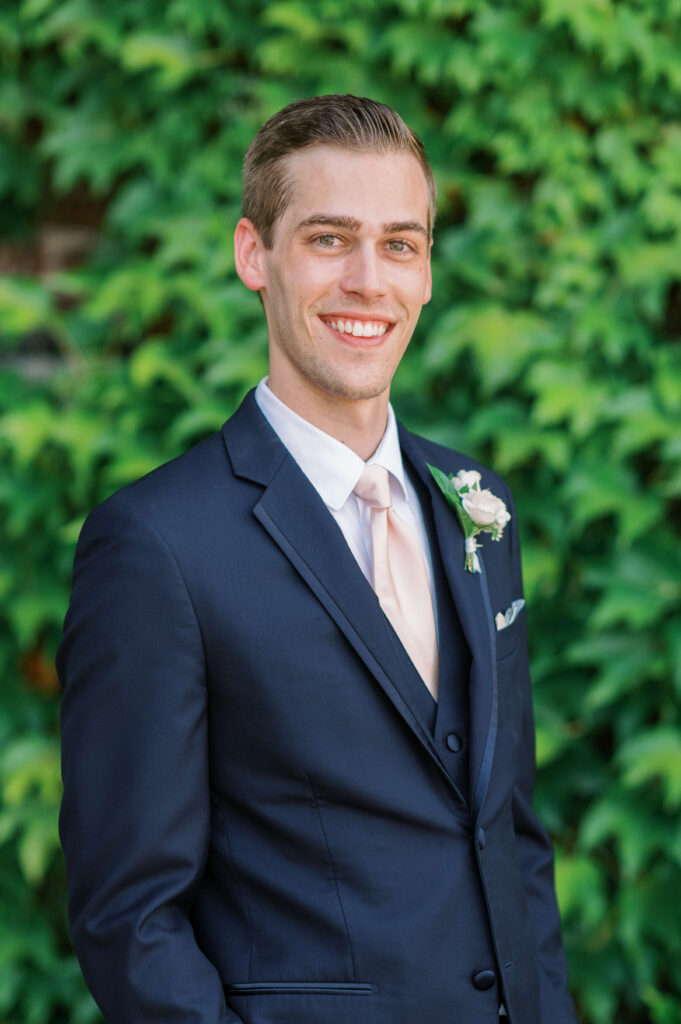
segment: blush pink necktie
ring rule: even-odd
[[[353,492],[370,506],[373,559],[373,586],[381,606],[431,693],[437,698],[438,668],[438,649],[432,598],[422,550],[414,533],[392,508],[389,474],[385,468],[377,465],[367,465]]]

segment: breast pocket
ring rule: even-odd
[[[248,1024],[346,1024],[350,1020],[355,1024],[374,1024],[374,986],[368,983],[348,982],[255,982],[230,984],[225,988],[228,1005]]]
[[[515,598],[503,612],[498,612],[494,617],[496,632],[496,651],[497,663],[510,656],[524,640],[525,632],[525,598]]]

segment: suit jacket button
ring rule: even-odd
[[[462,739],[458,734],[453,732],[447,735],[445,743],[448,749],[453,752],[458,753],[462,747]]]
[[[479,849],[482,850],[486,847],[486,834],[484,828],[480,827],[477,833],[477,844]]]
[[[472,981],[476,989],[483,991],[490,989],[496,983],[496,973],[492,970],[482,970],[473,975]]]

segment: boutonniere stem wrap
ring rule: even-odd
[[[478,544],[476,538],[482,532],[489,533],[495,542],[501,539],[504,528],[511,518],[504,502],[489,491],[480,487],[481,476],[479,472],[472,470],[461,470],[456,474],[448,475],[428,463],[428,467],[438,486],[457,515],[464,533],[465,543],[465,569],[472,573],[482,571],[477,553]]]

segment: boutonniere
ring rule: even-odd
[[[470,572],[480,572],[481,568],[477,552],[478,544],[475,538],[482,532],[488,532],[493,540],[500,541],[505,525],[512,519],[504,502],[488,490],[480,488],[481,474],[472,470],[461,470],[456,474],[447,475],[432,465],[427,464],[438,486],[451,506],[456,512],[462,527],[465,539],[465,569]]]

